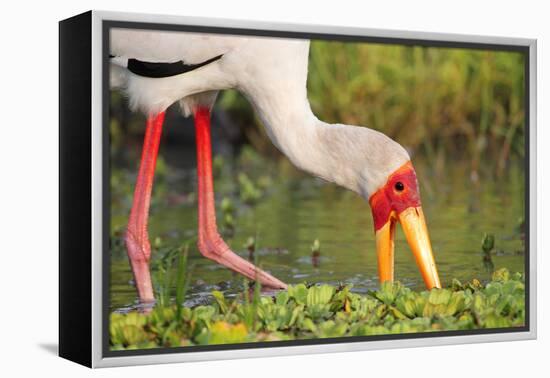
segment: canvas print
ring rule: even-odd
[[[109,217],[108,284],[108,346],[110,351],[192,348],[216,345],[289,345],[299,341],[342,342],[373,340],[386,337],[433,336],[520,329],[525,326],[526,101],[525,53],[508,49],[427,45],[339,38],[237,35],[229,32],[175,31],[114,27],[109,30],[109,71],[108,114]]]

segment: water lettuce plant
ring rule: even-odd
[[[376,335],[451,330],[463,330],[523,326],[525,321],[525,293],[524,276],[519,273],[511,274],[505,269],[494,271],[491,282],[482,285],[477,279],[464,284],[455,279],[448,288],[417,292],[398,283],[383,283],[379,290],[363,294],[354,293],[351,286],[339,286],[322,285],[308,287],[303,284],[289,286],[288,290],[279,292],[272,296],[261,296],[258,284],[250,292],[247,284],[239,297],[229,300],[219,291],[212,292],[212,304],[190,308],[179,305],[158,306],[149,314],[133,312],[125,314],[112,312],[110,322],[110,342],[112,350],[186,346],[193,345],[240,343],[247,342]]]

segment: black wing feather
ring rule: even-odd
[[[182,61],[168,63],[158,62],[149,62],[137,60],[132,58],[128,60],[127,66],[128,70],[137,75],[140,76],[152,78],[162,78],[169,77],[189,72],[204,66],[220,59],[224,55],[222,54],[197,64],[186,64]]]

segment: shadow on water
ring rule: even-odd
[[[367,202],[353,193],[297,172],[286,160],[276,163],[254,157],[248,159],[219,161],[215,180],[218,210],[218,223],[223,226],[227,221],[219,206],[225,196],[233,201],[235,209],[232,214],[233,227],[226,242],[237,252],[247,259],[250,253],[249,238],[255,237],[257,245],[254,256],[262,267],[289,284],[304,282],[312,283],[353,284],[353,291],[364,292],[378,287],[374,237],[371,213]],[[505,267],[512,271],[524,271],[523,242],[517,232],[518,219],[523,215],[524,177],[521,167],[512,165],[506,175],[499,179],[481,173],[476,184],[469,180],[469,164],[456,162],[437,173],[432,166],[417,159],[415,164],[420,182],[424,207],[436,260],[443,285],[450,284],[453,277],[465,282],[474,278],[488,280],[491,273],[484,261],[481,240],[485,232],[496,236],[492,260],[495,268]],[[149,226],[152,245],[167,245],[176,247],[196,233],[195,179],[192,164],[176,165],[178,152],[164,150],[167,163],[162,162],[156,179]],[[135,173],[128,161],[113,165],[111,218],[112,241],[111,292],[111,309],[121,311],[132,309],[136,300],[131,273],[121,237],[129,211]],[[187,305],[209,302],[211,290],[219,290],[229,295],[242,291],[243,280],[225,268],[203,258],[192,244],[189,253],[189,264],[193,266],[191,283],[187,296]],[[402,283],[414,289],[422,289],[424,284],[400,229],[396,236],[395,275]],[[251,207],[239,199],[239,175],[245,171],[253,181],[264,182],[264,195]],[[317,238],[320,244],[317,252],[312,249],[312,244]],[[127,158],[137,160],[137,150]]]

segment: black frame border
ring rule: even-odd
[[[447,41],[413,38],[402,38],[322,33],[224,27],[107,20],[102,20],[102,111],[103,199],[102,290],[102,358],[214,351],[288,347],[313,345],[350,343],[376,341],[480,335],[490,334],[530,332],[531,304],[530,277],[531,234],[530,213],[530,161],[531,157],[530,144],[530,130],[531,126],[530,111],[530,80],[530,46],[509,44]],[[524,121],[525,173],[524,186],[525,208],[525,256],[524,267],[526,298],[525,297],[526,319],[524,327],[499,328],[455,331],[424,332],[420,333],[345,337],[282,341],[258,342],[230,344],[115,351],[109,350],[110,256],[109,240],[110,230],[110,159],[109,118],[110,91],[109,84],[109,64],[110,36],[109,32],[111,28],[119,28],[223,34],[288,38],[315,39],[345,42],[360,42],[412,46],[454,48],[516,52],[521,53],[524,58]]]
[[[92,12],[88,11],[59,22],[59,110],[59,251],[59,308],[58,332],[59,356],[86,366],[92,367],[92,273],[90,263],[92,255],[91,238],[92,216],[91,206],[92,194],[92,178],[91,174],[92,160],[92,140],[90,136],[92,128],[91,114],[92,60]]]

